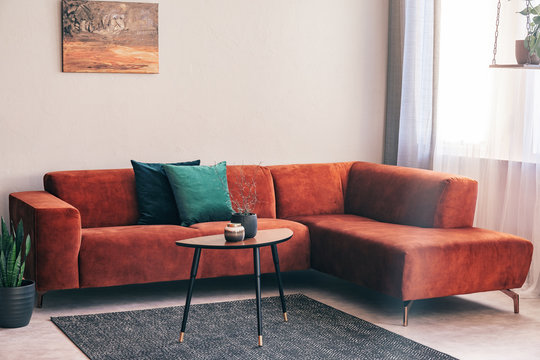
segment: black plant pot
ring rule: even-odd
[[[236,213],[232,215],[231,222],[236,223],[241,223],[245,230],[245,238],[252,238],[256,236],[257,232],[257,214],[246,214]]]
[[[35,295],[35,285],[34,281],[28,280],[23,280],[20,287],[0,287],[0,327],[5,328],[16,328],[26,326],[29,322],[33,312]]]

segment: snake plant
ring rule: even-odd
[[[3,218],[1,218],[0,249],[0,287],[17,287],[21,286],[25,267],[25,262],[31,246],[30,236],[28,234],[24,240],[24,229],[22,219],[16,229],[11,221],[11,233]]]

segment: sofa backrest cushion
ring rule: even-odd
[[[467,178],[433,171],[361,162],[356,162],[351,168],[349,175],[345,207],[347,213],[358,215],[385,222],[425,227],[451,228],[472,226],[474,218],[477,194],[477,182]]]
[[[303,164],[271,166],[270,169],[274,182],[276,197],[277,217],[282,218],[304,215],[335,214],[344,214],[344,189],[350,163],[327,163],[325,164]]]
[[[138,212],[133,169],[116,169],[112,170],[87,170],[51,172],[44,175],[44,189],[80,210],[82,228],[130,225],[136,224],[138,217]]]
[[[84,170],[51,172],[44,175],[44,184],[45,190],[67,202],[79,210],[83,228],[131,225],[136,224],[139,216],[136,197],[134,173],[132,169],[114,169],[112,170]],[[227,174],[229,189],[232,198],[238,197],[240,192],[238,179],[243,176],[249,179],[254,178],[256,183],[258,201],[255,207],[255,212],[259,217],[270,218],[276,218],[276,203],[274,191],[274,186],[270,170],[266,167],[251,165],[233,165],[227,167]]]
[[[242,189],[244,186],[244,193],[249,192],[245,185],[248,184],[254,180],[255,184],[257,200],[254,211],[259,218],[276,218],[276,202],[274,190],[274,184],[270,170],[266,167],[254,165],[227,165],[227,180],[229,188],[229,192],[233,203],[233,210],[236,201],[242,202]]]

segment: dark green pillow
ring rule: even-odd
[[[161,163],[144,163],[131,160],[135,176],[135,182],[139,214],[138,224],[143,225],[172,224],[179,225],[180,221],[176,204],[173,193],[166,175]],[[201,160],[196,161],[173,163],[173,165],[181,166],[192,165],[199,165]]]
[[[164,165],[163,167],[168,178],[174,194],[180,217],[182,226],[189,226],[196,223],[214,221],[230,220],[233,212],[230,199],[229,194],[226,172],[226,162],[221,162],[214,166],[186,166]]]

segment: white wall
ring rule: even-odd
[[[61,37],[60,0],[0,0],[0,215],[8,217],[8,193],[18,191],[43,189],[42,176],[49,171],[75,169],[130,168],[129,160],[161,162],[200,159],[207,165],[224,159],[231,163],[252,163],[273,164],[362,160],[380,162],[382,158],[387,46],[388,0],[163,0],[159,2],[160,75],[120,74],[82,74],[61,72]]]

